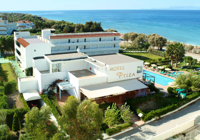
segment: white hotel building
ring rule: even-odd
[[[18,79],[18,88],[20,93],[36,96],[32,99],[37,99],[36,95],[29,92],[41,92],[45,89],[48,89],[51,84],[58,79],[62,81],[56,84],[55,93],[59,94],[59,98],[61,99],[63,94],[67,92],[68,94],[72,95],[81,100],[86,98],[91,99],[91,98],[99,103],[104,102],[115,102],[118,104],[123,104],[126,98],[134,97],[138,94],[145,94],[147,86],[138,81],[137,78],[142,78],[143,70],[142,71],[143,61],[119,54],[119,33],[111,32],[81,33],[53,34],[53,30],[42,30],[42,36],[35,37],[31,36],[29,32],[15,32],[15,53],[16,58],[24,68],[33,67],[33,76],[26,77]]]
[[[24,20],[19,20],[21,21],[17,21],[17,24],[18,30],[31,29],[35,28],[34,27],[34,25],[32,21]]]
[[[4,16],[4,21],[1,17],[0,20],[0,36],[3,35],[3,36],[8,35],[10,35],[14,32],[12,31],[17,31],[17,25],[16,24],[18,23],[12,22],[14,23],[9,23],[6,16]]]

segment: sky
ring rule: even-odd
[[[55,10],[104,10],[109,9],[107,10],[120,9],[167,9],[174,6],[185,7],[187,8],[187,6],[194,7],[198,7],[200,10],[200,0],[30,0],[2,0],[1,2],[0,11],[28,11]]]

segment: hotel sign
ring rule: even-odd
[[[115,74],[120,78],[131,77],[135,76],[135,73],[126,73],[120,72],[124,70],[125,70],[124,66],[117,66],[119,67],[114,67],[110,68],[110,71],[120,71]]]

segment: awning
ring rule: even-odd
[[[41,98],[37,90],[32,89],[30,90],[25,91],[27,92],[22,93],[24,97],[25,100],[28,101],[37,100],[41,99]]]
[[[126,93],[126,92],[131,91],[142,89],[148,88],[147,87],[147,86],[140,82],[136,79],[131,79],[133,80],[119,81],[121,82],[106,83],[93,85],[81,87],[82,93],[90,99],[91,98],[96,98],[110,95],[114,95]]]
[[[69,83],[71,82],[60,82],[62,83],[57,83],[57,86],[62,90],[66,90],[73,89],[75,87],[71,84]]]

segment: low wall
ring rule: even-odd
[[[18,89],[20,93],[22,93],[28,90],[33,89],[38,90],[38,82],[36,78],[34,78],[30,80],[29,79],[30,78],[34,76],[29,76],[27,77],[23,77],[23,78],[24,79],[28,79],[28,80],[21,81],[20,79],[22,79],[22,78],[19,78],[18,79]]]

